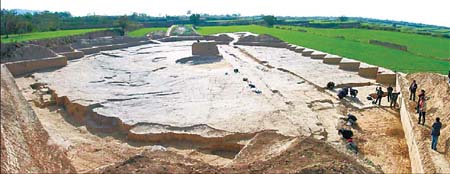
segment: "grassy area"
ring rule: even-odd
[[[345,40],[357,41],[358,42],[367,43],[371,40],[377,40],[394,43],[406,46],[408,47],[408,51],[414,54],[421,56],[439,59],[443,60],[450,58],[450,39],[432,37],[423,35],[403,33],[397,32],[376,30],[356,29],[322,29],[301,27],[281,26],[284,27],[288,27],[294,30],[299,29],[306,30],[308,33],[322,36],[331,37],[344,37]]]
[[[162,31],[166,32],[167,30],[167,28],[162,28],[162,27],[160,28],[141,28],[128,33],[128,36],[133,37],[142,37],[151,32],[156,31]]]
[[[365,40],[373,38],[388,41],[403,41],[399,44],[407,44],[412,49],[422,53],[430,51],[432,56],[439,57],[450,57],[449,52],[445,52],[445,48],[450,48],[450,40],[440,40],[440,38],[436,38],[425,36],[400,33],[391,33],[369,30],[365,33],[359,30],[359,34],[352,34],[352,29],[348,29],[350,31],[338,32],[345,29],[327,29],[330,31],[324,31],[320,34],[315,34],[312,32],[302,32],[291,30],[287,30],[251,25],[245,26],[224,26],[202,27],[197,30],[200,34],[204,35],[227,32],[232,32],[247,31],[259,34],[270,34],[283,40],[290,43],[307,47],[369,63],[375,65],[406,73],[415,72],[438,72],[446,75],[450,69],[450,62],[447,60],[441,60],[408,52],[405,52],[380,46],[368,44]],[[346,35],[348,39],[336,38],[335,35]],[[340,33],[333,35],[333,30]]]
[[[1,35],[1,42],[4,43],[15,42],[19,42],[31,40],[47,39],[52,38],[68,36],[77,35],[95,31],[105,30],[109,28],[100,28],[98,29],[86,29],[66,30],[53,31],[45,32],[36,32],[32,33],[20,34],[9,35],[9,38],[6,38],[6,35]]]

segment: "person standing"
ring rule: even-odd
[[[396,104],[398,97],[400,93],[401,92],[396,92],[398,93],[392,93],[392,97],[390,103],[390,107],[392,108],[393,106],[395,110],[396,107]]]
[[[387,99],[389,103],[391,99],[392,101],[393,88],[390,84],[389,87],[387,89]]]
[[[409,100],[411,100],[415,101],[416,96],[416,92],[417,88],[416,80],[413,80],[413,82],[410,86],[409,91],[410,89],[410,96]]]
[[[381,105],[381,100],[383,96],[383,92],[384,93],[381,86],[377,89],[377,98],[375,102],[376,105],[377,101],[379,106]]]
[[[441,118],[437,117],[435,122],[433,123],[431,133],[432,138],[431,149],[435,150],[436,152],[437,150],[438,138],[440,135],[440,130],[442,126],[442,122],[441,124],[440,119]]]
[[[419,107],[419,119],[418,124],[421,124],[421,120],[423,120],[422,123],[423,126],[425,122],[425,117],[427,106],[426,100],[427,99],[423,98],[421,100],[420,98]]]
[[[416,107],[416,113],[419,113],[420,112],[419,107],[419,103],[420,105],[421,100],[425,99],[425,89],[424,91],[423,88],[418,96],[418,101]]]

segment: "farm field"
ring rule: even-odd
[[[407,46],[409,52],[421,56],[439,59],[446,59],[450,57],[450,39],[440,38],[421,35],[397,32],[377,30],[357,29],[353,28],[345,29],[329,29],[309,28],[305,27],[283,26],[279,26],[285,28],[289,28],[293,30],[302,30],[306,31],[311,34],[334,38],[339,38],[347,40],[355,41],[363,43],[369,43],[369,40],[376,40],[394,43],[402,45]]]
[[[133,37],[143,37],[148,33],[156,31],[165,31],[163,32],[167,31],[167,28],[161,27],[157,27],[153,28],[142,28],[132,31],[128,33],[128,36]]]
[[[311,32],[302,32],[294,30],[289,30],[265,27],[253,25],[248,25],[244,26],[227,26],[199,27],[197,30],[200,34],[205,35],[218,33],[246,31],[258,34],[270,34],[292,44],[298,45],[357,60],[398,71],[407,73],[418,72],[437,72],[442,74],[446,74],[450,68],[450,62],[444,59],[450,57],[450,40],[410,34],[371,30],[352,32],[350,28],[349,31],[340,31],[348,29],[328,29],[328,31],[321,31],[325,29],[311,29]],[[365,40],[376,39],[394,42],[401,41],[399,44],[403,43],[411,48],[412,52],[407,52],[370,44]],[[344,35],[344,39],[335,37],[339,35]]]
[[[15,42],[19,42],[31,40],[47,39],[68,36],[77,35],[95,31],[106,30],[109,28],[97,28],[95,29],[86,29],[66,30],[53,31],[43,32],[37,32],[22,34],[17,34],[9,35],[9,38],[6,38],[6,35],[1,35],[1,42],[4,43]]]

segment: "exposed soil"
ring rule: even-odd
[[[186,157],[167,151],[145,151],[122,162],[91,172],[108,173],[149,173],[147,172],[156,173],[373,173],[372,171],[357,163],[352,157],[337,151],[331,146],[322,141],[310,137],[288,138],[275,133],[268,132],[258,134],[236,158],[232,164],[222,167],[212,166],[203,162]],[[278,140],[289,140],[290,143],[284,146],[273,146],[278,143]],[[259,155],[263,153],[267,153],[262,156]]]
[[[286,53],[282,50],[259,48],[255,51],[270,51],[282,55],[289,55],[292,62],[279,62],[274,65],[245,53],[230,46],[219,46],[224,60],[200,65],[175,64],[176,60],[189,51],[184,43],[179,47],[186,47],[178,52],[170,49],[175,43],[165,46],[166,52],[156,56],[165,58],[150,64],[151,60],[144,56],[131,57],[127,59],[102,55],[88,59],[75,62],[56,72],[44,72],[35,74],[37,78],[17,78],[18,84],[54,142],[66,149],[69,157],[77,172],[122,173],[305,173],[371,173],[376,172],[397,173],[410,172],[410,164],[407,149],[397,110],[385,109],[385,107],[360,110],[350,104],[345,100],[338,100],[335,96],[324,91],[316,82],[325,83],[326,79],[318,79],[324,75],[312,67],[301,69],[300,65],[294,57],[297,53]],[[358,117],[358,127],[354,130],[356,144],[360,147],[361,153],[356,155],[346,150],[337,130],[343,123],[339,122],[339,116],[343,116],[350,112]],[[31,89],[29,85],[46,78],[49,82],[51,95]],[[348,81],[348,73],[331,66],[325,69],[338,77]],[[140,51],[133,49],[107,52],[111,55],[129,54]],[[260,94],[250,89],[249,84],[255,85],[264,92]],[[294,64],[299,66],[286,66],[286,71],[279,70],[278,66]],[[374,81],[357,77],[354,81]],[[123,125],[121,120],[128,119],[128,123]],[[103,82],[108,88],[98,87]],[[270,57],[272,63],[279,57]],[[92,112],[102,110],[102,115]],[[240,72],[232,72],[235,67]],[[75,77],[71,72],[78,72]],[[69,87],[62,84],[76,86]],[[173,91],[166,90],[173,87]],[[151,50],[157,48],[145,48]]]
[[[408,102],[408,107],[410,114],[417,124],[418,120],[418,115],[415,110],[417,102],[407,100],[410,94],[407,88],[408,88],[412,80],[416,80],[418,87],[418,94],[421,89],[425,90],[425,93],[429,100],[427,100],[427,109],[425,126],[414,124],[413,130],[420,141],[418,141],[419,149],[423,154],[423,164],[431,171],[435,171],[441,173],[446,173],[450,172],[450,106],[450,86],[448,83],[447,78],[439,74],[429,73],[416,73],[407,75],[403,87],[402,91],[405,98]],[[433,151],[430,149],[431,143],[431,127],[434,122],[436,117],[440,117],[443,126],[441,132],[438,143],[437,151]]]
[[[386,173],[407,173],[411,171],[408,148],[400,119],[400,116],[397,110],[393,110],[389,108],[374,108],[358,111],[348,111],[351,113],[358,116],[358,124],[355,133],[355,140],[358,144],[361,152],[366,158],[371,160],[375,164],[379,166]]]

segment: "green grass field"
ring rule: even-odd
[[[20,34],[9,35],[9,38],[6,38],[6,35],[1,35],[1,43],[18,42],[33,40],[45,39],[61,37],[68,36],[77,35],[95,31],[103,30],[107,30],[109,28],[101,28],[97,29],[86,29],[66,30],[53,31],[45,32],[36,32],[32,33]]]
[[[198,28],[198,32],[203,35],[213,34],[217,33],[247,31],[259,34],[270,34],[292,44],[299,45],[333,54],[358,60],[375,65],[406,73],[417,72],[435,72],[447,74],[450,69],[450,62],[444,58],[450,58],[450,39],[445,39],[419,35],[393,32],[372,30],[358,31],[358,29],[310,29],[315,31],[301,32],[297,31],[263,27],[254,25],[246,26],[224,26],[204,27]],[[373,39],[398,43],[407,45],[411,52],[406,52],[375,45],[368,44],[368,39]],[[344,35],[344,39],[336,37]]]
[[[143,37],[147,34],[154,31],[162,31],[166,32],[167,30],[167,28],[141,28],[137,30],[135,30],[133,31],[128,33],[128,36],[133,37]]]
[[[376,30],[356,29],[322,29],[301,27],[281,26],[292,28],[293,30],[300,29],[306,30],[308,33],[322,36],[331,37],[343,37],[347,40],[355,41],[363,43],[367,43],[371,40],[376,40],[385,41],[398,44],[408,46],[408,51],[414,54],[426,57],[434,58],[443,60],[450,58],[450,39],[432,37],[428,36],[421,35],[387,31]]]

